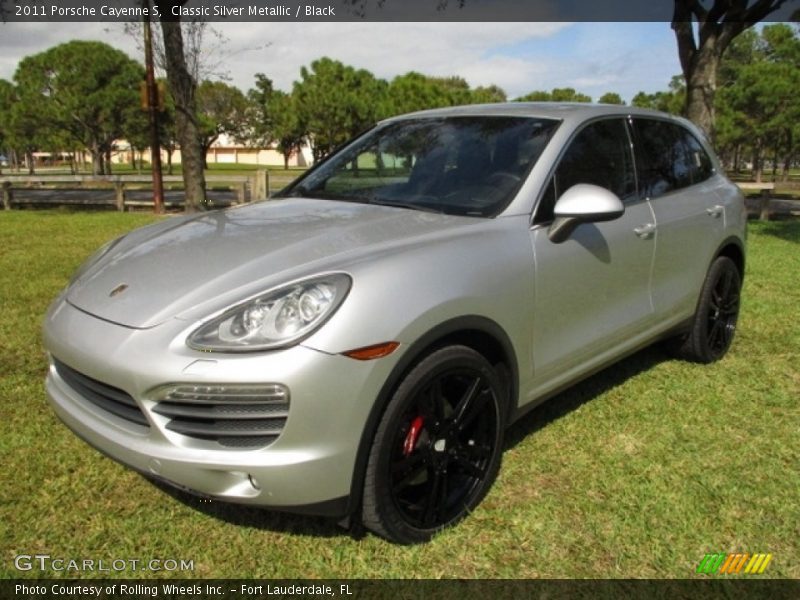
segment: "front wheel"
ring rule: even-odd
[[[679,354],[689,360],[702,363],[711,363],[723,357],[732,343],[737,324],[740,302],[741,276],[734,262],[726,257],[718,257],[712,264],[705,280],[690,331],[680,345]]]
[[[504,427],[503,388],[494,369],[482,355],[465,346],[451,346],[435,351],[419,362],[402,381],[395,391],[379,424],[369,455],[363,497],[363,523],[371,530],[394,542],[408,544],[428,541],[434,533],[462,519],[479,504],[493,483],[500,465]]]

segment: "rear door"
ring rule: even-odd
[[[657,226],[655,237],[656,252],[653,273],[653,298],[656,315],[663,321],[678,320],[693,314],[700,289],[712,257],[723,237],[725,216],[724,207],[715,191],[716,183],[712,162],[698,140],[686,129],[675,122],[644,118],[633,118],[633,127],[641,197],[650,201]]]

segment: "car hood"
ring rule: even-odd
[[[422,243],[423,239],[446,231],[475,225],[478,219],[428,213],[399,208],[323,200],[289,198],[250,205],[238,208],[170,219],[129,234],[86,271],[68,290],[67,299],[74,306],[97,317],[132,328],[148,328],[203,305],[215,310],[270,288],[303,276],[341,267],[345,257],[355,259],[401,245]]]

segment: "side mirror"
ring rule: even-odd
[[[602,187],[591,184],[576,184],[567,190],[558,200],[554,208],[554,220],[548,230],[548,237],[554,243],[561,243],[568,239],[574,230],[582,223],[608,221],[618,218],[624,214],[624,206],[621,200],[612,192]]]

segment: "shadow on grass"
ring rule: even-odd
[[[774,220],[753,222],[749,224],[750,229],[760,234],[773,236],[783,240],[795,243],[800,243],[800,219],[786,219],[784,220]]]
[[[174,487],[164,482],[141,475],[149,483],[188,507],[218,520],[239,526],[254,528],[275,532],[326,538],[339,537],[347,535],[359,540],[364,535],[357,529],[347,531],[330,518],[293,514],[256,507],[202,498]]]
[[[506,433],[504,451],[511,449],[527,437],[566,415],[598,396],[622,384],[633,377],[664,361],[672,359],[658,344],[648,347],[578,383],[566,389],[535,408],[512,425]]]
[[[339,537],[347,535],[356,540],[364,538],[365,532],[357,521],[348,531],[341,527],[331,518],[307,516],[201,498],[157,480],[142,475],[148,482],[185,505],[208,516],[231,524],[276,532],[325,538]],[[624,360],[613,365],[553,397],[516,422],[507,432],[504,451],[513,447],[525,438],[578,408],[585,403],[669,358],[658,346],[652,346],[639,352]]]

